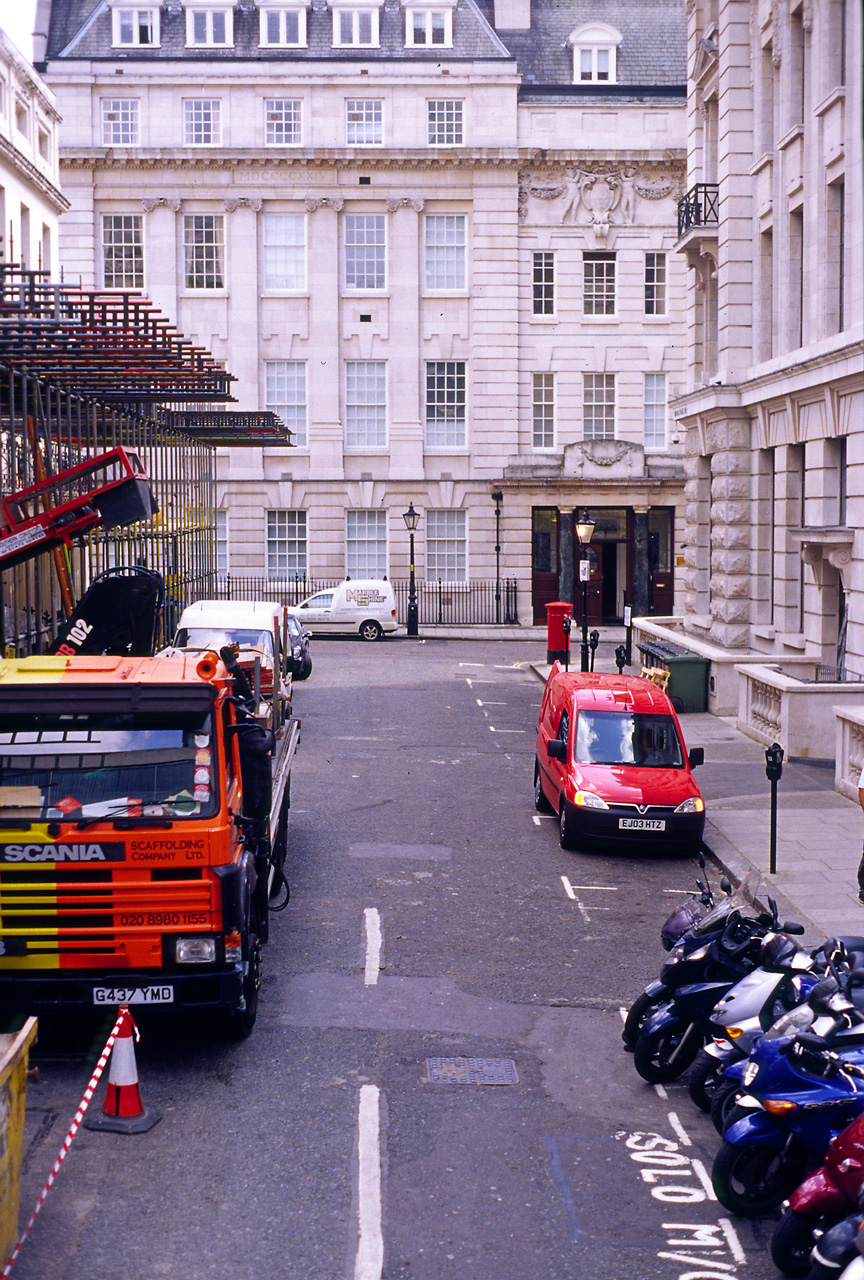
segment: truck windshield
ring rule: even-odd
[[[71,821],[117,817],[147,817],[192,818],[216,812],[219,797],[215,742],[209,713],[194,712],[181,714],[65,715],[4,716],[0,721],[0,822],[12,819]]]
[[[684,760],[683,748],[672,717],[661,715],[642,715],[625,712],[589,711],[580,710],[578,714],[575,745],[575,758],[577,763],[631,765],[660,768],[683,767]]]

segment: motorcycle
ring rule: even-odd
[[[666,1082],[677,1077],[692,1063],[706,1039],[712,1035],[711,1018],[717,1003],[759,965],[766,938],[773,937],[779,927],[776,902],[769,896],[770,913],[764,913],[755,918],[741,916],[737,910],[731,913],[722,932],[706,949],[706,971],[698,981],[693,981],[690,972],[680,970],[668,976],[669,1000],[646,1020],[634,1049],[634,1067],[648,1083]],[[783,927],[784,933],[803,933],[803,926],[788,921]],[[764,1003],[762,998],[752,997],[752,1012],[757,1015]]]
[[[746,1217],[765,1213],[777,1207],[799,1185],[809,1165],[823,1158],[831,1141],[864,1110],[864,1041],[861,1014],[841,991],[832,1027],[823,1035],[801,1030],[791,1040],[784,1019],[758,1040],[743,1071],[741,1080],[748,1093],[740,1097],[713,1165],[712,1184],[721,1205]],[[816,985],[810,999],[817,1007],[830,990],[839,991],[833,976]],[[841,1046],[843,1031],[855,1030],[839,1051],[830,1047],[830,1042]]]
[[[858,1117],[832,1141],[820,1167],[806,1178],[790,1196],[785,1211],[772,1236],[771,1255],[776,1266],[788,1276],[805,1276],[809,1270],[811,1250],[830,1230],[858,1208],[864,1185],[864,1113]]]
[[[761,878],[757,871],[751,869],[733,893],[729,894],[685,933],[672,948],[657,980],[650,982],[629,1008],[621,1035],[626,1049],[634,1049],[642,1029],[648,1018],[670,999],[673,987],[689,981],[697,982],[713,976],[709,953],[711,941],[722,933],[732,912],[756,914],[756,898]]]

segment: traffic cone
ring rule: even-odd
[[[85,1127],[94,1130],[133,1134],[146,1132],[162,1119],[158,1111],[148,1111],[143,1105],[140,1093],[134,1047],[133,1028],[137,1030],[128,1009],[124,1006],[120,1011],[120,1028],[112,1049],[107,1089],[101,1115],[87,1116],[84,1121]]]

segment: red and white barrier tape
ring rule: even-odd
[[[112,1049],[125,1019],[129,1019],[136,1037],[139,1038],[138,1030],[127,1007],[121,1007],[118,1012],[118,1017],[97,1063],[51,1171],[34,1209],[4,1269],[0,1274],[0,1280],[5,1280],[10,1274],[11,1270],[21,1251],[29,1233],[66,1156],[92,1099],[96,1087],[107,1063]]]

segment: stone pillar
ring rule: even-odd
[[[706,433],[711,462],[710,639],[725,648],[742,649],[749,647],[750,607],[750,418],[746,411],[727,408],[723,416],[710,424]]]
[[[320,480],[343,480],[344,435],[340,409],[342,381],[340,338],[341,307],[339,285],[340,258],[338,228],[338,214],[342,207],[342,199],[325,198],[306,201],[309,212],[309,261],[313,264],[315,286],[309,295],[309,343],[310,359],[308,368],[309,442],[309,474]]]
[[[633,617],[648,616],[650,606],[649,577],[650,568],[649,559],[648,509],[634,509],[633,529],[632,599],[631,603]]]
[[[420,351],[420,309],[418,295],[421,265],[419,248],[421,239],[418,221],[422,213],[423,201],[403,198],[386,202],[390,218],[389,250],[392,267],[390,272],[389,333],[398,333],[399,349]],[[424,425],[417,413],[423,400],[420,384],[420,361],[415,358],[390,362],[390,439],[389,476],[391,480],[421,480],[424,472]]]
[[[560,510],[559,515],[559,600],[571,602],[575,606],[573,562],[574,554],[574,539],[573,518],[572,511]]]

